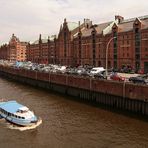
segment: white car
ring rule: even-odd
[[[102,67],[95,67],[91,69],[93,70],[89,71],[91,72],[89,73],[93,75],[99,73],[106,70]]]

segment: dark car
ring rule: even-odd
[[[136,76],[138,77],[130,77],[129,80],[130,82],[144,84],[148,84],[148,79],[145,79],[145,78],[141,76]]]
[[[94,78],[101,79],[106,79],[106,78],[102,73],[98,73],[94,75]]]

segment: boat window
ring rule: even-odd
[[[28,110],[20,110],[20,109],[16,112],[23,113],[28,112]]]

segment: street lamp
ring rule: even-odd
[[[108,41],[106,51],[106,78],[107,80],[108,70],[107,72],[108,66],[108,50],[110,42],[114,39],[118,37],[113,37]]]

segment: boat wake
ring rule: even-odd
[[[38,119],[40,120],[36,123],[30,126],[22,127],[9,122],[8,122],[4,119],[0,119],[1,123],[2,121],[4,125],[5,122],[7,128],[16,130],[23,131],[34,129],[38,127],[38,126],[42,124],[42,119]]]

